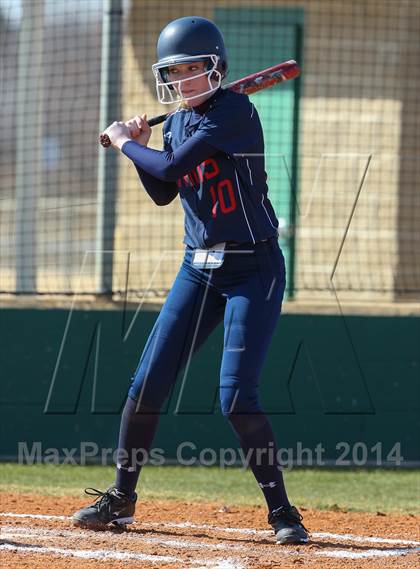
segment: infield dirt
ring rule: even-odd
[[[77,509],[88,504],[88,500],[63,497],[1,493],[2,565],[8,569],[23,568],[39,569],[54,564],[54,569],[114,568],[131,567],[241,569],[256,568],[263,569],[300,567],[335,569],[346,567],[377,568],[394,567],[411,569],[419,566],[420,539],[419,528],[420,516],[395,514],[302,510],[305,524],[311,533],[311,541],[307,545],[291,546],[278,546],[274,540],[274,535],[267,524],[265,507],[227,507],[220,503],[208,503],[169,501],[138,502],[135,523],[126,530],[92,531],[75,527],[68,518]]]

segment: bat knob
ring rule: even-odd
[[[111,147],[111,141],[108,135],[106,134],[101,134],[99,138],[99,141],[101,145],[105,148],[108,148],[110,145]]]

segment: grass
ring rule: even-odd
[[[289,496],[297,506],[320,509],[338,509],[350,511],[420,513],[420,470],[369,470],[295,469],[284,473]],[[263,497],[251,473],[240,468],[168,466],[161,467],[149,465],[143,468],[139,488],[142,499],[158,499],[219,502],[228,505],[264,505]],[[84,488],[88,486],[104,489],[114,480],[114,467],[35,464],[31,466],[11,463],[0,463],[0,492],[27,492],[48,495],[67,495],[82,497]]]

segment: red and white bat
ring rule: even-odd
[[[252,74],[223,86],[222,89],[228,89],[235,92],[248,95],[260,91],[278,84],[298,77],[300,73],[300,69],[295,60],[290,60],[268,68],[262,71]],[[154,126],[163,122],[173,111],[147,120],[150,127]],[[107,134],[101,134],[99,138],[100,144],[106,148],[110,146],[111,142]]]

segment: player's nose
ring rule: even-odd
[[[182,76],[183,83],[185,84],[190,84],[193,77],[192,75],[187,72]]]

